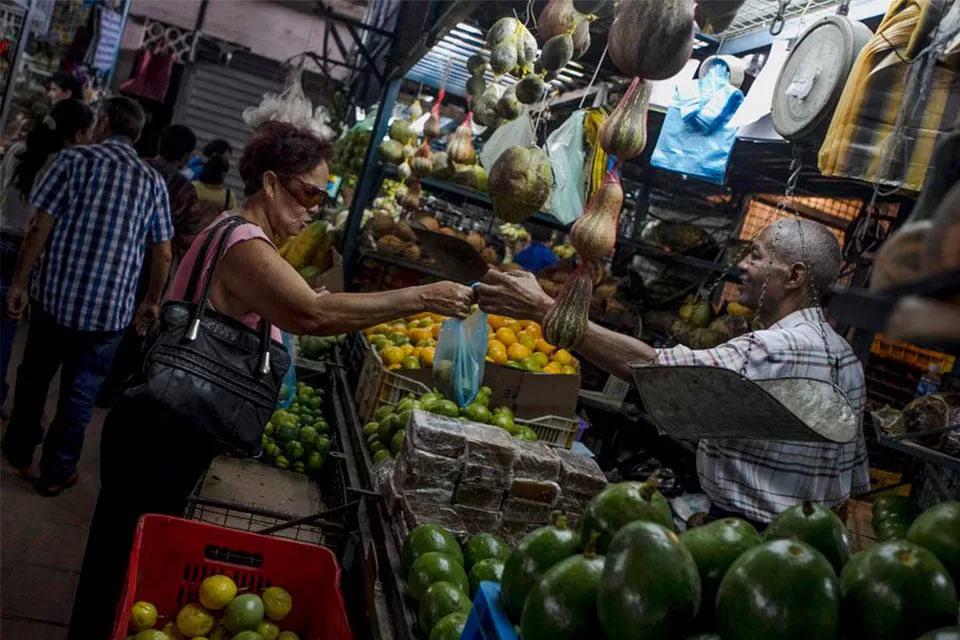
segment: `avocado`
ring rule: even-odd
[[[658,523],[672,530],[672,515],[668,502],[658,490],[659,482],[655,479],[650,479],[645,482],[623,482],[607,486],[589,502],[583,513],[581,527],[581,540],[587,540],[594,530],[600,533],[597,543],[597,553],[605,554],[614,534],[625,525],[636,520],[644,520]]]
[[[662,525],[652,522],[637,520],[626,525],[617,532],[609,546],[598,590],[598,617],[608,640],[633,640],[639,638],[668,638],[683,637],[693,629],[701,597],[701,586],[696,564],[690,552],[680,541],[677,535]]]
[[[795,539],[808,544],[822,553],[833,566],[836,574],[839,575],[850,557],[850,541],[849,534],[844,524],[836,514],[820,505],[808,501],[785,510],[769,524],[764,534],[766,540],[782,539]]]
[[[899,496],[881,496],[874,501],[872,508],[872,526],[879,540],[884,541],[904,538],[910,526],[920,512],[917,505],[907,497]]]
[[[836,638],[839,629],[840,611],[839,585],[831,564],[821,553],[805,543],[793,540],[771,540],[763,543],[747,551],[733,563],[722,580],[717,594],[716,607],[720,633],[724,640],[758,639],[771,640],[795,640],[817,638]]]
[[[955,586],[960,590],[960,501],[949,501],[937,504],[918,516],[910,527],[906,536],[907,540],[933,553],[941,562],[950,574]]]
[[[467,621],[468,613],[460,611],[449,614],[438,621],[430,632],[428,640],[459,640]]]
[[[402,554],[402,565],[405,571],[409,571],[414,562],[424,553],[433,551],[445,553],[462,566],[464,561],[463,555],[459,545],[453,535],[438,525],[425,524],[417,527],[411,531],[405,542]]]
[[[482,533],[470,537],[464,546],[464,566],[467,571],[471,570],[475,564],[481,560],[488,559],[494,559],[504,561],[510,556],[511,551],[509,545],[501,538],[495,535],[488,533]]]
[[[725,518],[702,526],[689,529],[679,535],[680,540],[690,552],[697,566],[701,582],[702,594],[700,616],[701,621],[713,621],[716,594],[723,577],[731,565],[745,552],[762,542],[762,538],[752,525],[743,520],[735,518]]]
[[[480,583],[484,581],[501,582],[504,566],[504,561],[496,559],[489,558],[476,562],[470,570],[468,577],[470,583],[471,595],[475,595],[479,590]]]
[[[418,622],[423,636],[429,636],[436,625],[444,618],[453,613],[459,612],[468,613],[471,607],[471,602],[465,592],[455,585],[444,581],[433,583],[426,591],[419,604]]]
[[[913,638],[932,630],[957,623],[957,591],[945,568],[933,553],[904,539],[878,544],[853,558],[841,574],[840,587],[842,602],[842,628],[847,637],[877,640]]]
[[[437,582],[448,582],[465,593],[469,592],[469,583],[466,574],[461,565],[448,555],[438,552],[427,552],[422,555],[414,562],[409,571],[407,584],[408,592],[413,599],[419,601],[431,585]]]
[[[596,534],[594,534],[594,541],[588,544],[584,553],[572,556],[551,567],[536,584],[526,599],[521,618],[521,632],[524,640],[577,640],[581,638],[600,637],[602,633],[597,616],[597,592],[604,565],[604,557],[596,554],[594,550]]]
[[[516,621],[520,620],[525,601],[529,593],[548,569],[563,560],[578,553],[581,547],[580,535],[567,528],[567,521],[565,517],[559,516],[555,526],[546,526],[535,530],[523,538],[510,555],[505,564],[501,584],[501,601],[510,619]]]

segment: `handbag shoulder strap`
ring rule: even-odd
[[[203,270],[209,250],[215,238],[217,238],[218,232],[228,225],[232,226],[230,230],[221,235],[221,239],[228,237],[230,231],[237,226],[237,220],[243,220],[238,216],[228,216],[223,220],[216,224],[208,233],[195,259],[184,295],[185,300],[192,302],[196,294],[197,288],[203,274]],[[211,263],[211,272],[215,264]]]
[[[206,307],[215,272],[224,254],[228,240],[234,229],[248,222],[239,216],[229,216],[217,242],[216,248],[208,270],[203,278],[203,284],[200,297],[197,303],[201,311]]]

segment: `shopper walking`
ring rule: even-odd
[[[0,300],[5,301],[14,275],[20,250],[32,211],[29,199],[34,187],[42,178],[58,153],[65,148],[88,143],[93,117],[92,109],[77,100],[67,99],[57,103],[48,116],[34,126],[24,141],[13,144],[7,151],[0,168],[0,263]],[[18,322],[7,313],[4,303],[0,312],[0,407],[5,405],[8,392],[8,368]]]
[[[27,231],[7,298],[9,316],[19,320],[28,304],[28,285],[33,300],[30,331],[18,375],[10,424],[2,442],[2,454],[13,466],[28,475],[36,446],[43,440],[42,415],[50,383],[57,369],[62,366],[57,412],[47,432],[35,485],[40,494],[53,497],[78,482],[76,467],[96,395],[111,362],[121,332],[132,320],[145,329],[158,315],[160,297],[167,278],[171,253],[169,241],[173,234],[166,188],[158,173],[137,157],[132,144],[140,135],[145,119],[141,106],[122,96],[104,102],[93,135],[101,144],[71,148],[60,154],[30,199],[36,210]],[[147,245],[150,253],[151,275],[146,299],[134,310],[136,288]]]
[[[212,250],[201,265],[200,282],[212,273],[210,297],[212,308],[256,329],[262,318],[273,325],[274,341],[279,340],[278,328],[297,334],[335,335],[424,311],[464,317],[473,301],[473,289],[456,283],[445,282],[380,293],[317,293],[279,255],[275,243],[302,231],[326,197],[330,146],[310,133],[288,124],[270,123],[261,128],[245,149],[240,167],[247,197],[242,209],[222,215],[200,234],[181,264],[169,291],[169,299],[184,299],[195,263],[208,235],[216,228],[215,243],[227,232],[224,257],[214,267]],[[72,640],[108,637],[123,581],[137,521],[144,513],[182,514],[186,499],[214,457],[225,449],[205,432],[186,428],[143,397],[134,385],[126,390],[106,419],[101,444],[101,488],[93,518],[68,637]],[[230,231],[217,225],[228,216],[239,216],[241,225]],[[190,299],[198,302],[201,286]]]
[[[215,155],[221,156],[229,161],[233,155],[233,147],[226,139],[218,138],[207,143],[202,150],[201,154],[191,158],[184,169],[184,175],[191,180],[197,180],[203,167],[207,160]]]
[[[83,84],[75,76],[68,72],[60,70],[54,73],[48,84],[47,92],[47,96],[51,104],[55,104],[63,100],[70,99],[83,100]]]
[[[205,163],[193,185],[203,205],[209,210],[220,212],[236,208],[237,202],[235,193],[224,185],[224,181],[230,167],[229,161],[225,156],[218,154],[213,154]]]

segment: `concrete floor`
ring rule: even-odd
[[[98,489],[99,438],[105,411],[97,409],[88,431],[80,464],[80,482],[56,498],[44,498],[5,461],[0,462],[0,593],[0,637],[36,640],[61,640],[65,638],[88,532]],[[45,417],[47,423],[54,416],[57,380],[52,385]],[[11,367],[18,362],[24,336],[21,330],[16,342]],[[39,447],[34,460],[39,461]]]

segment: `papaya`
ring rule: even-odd
[[[424,553],[433,551],[447,554],[462,566],[464,562],[464,556],[454,536],[440,526],[429,524],[425,524],[417,527],[411,531],[405,542],[401,558],[403,569],[407,572],[415,561]]]
[[[770,524],[764,534],[765,539],[795,539],[806,543],[823,554],[834,567],[835,573],[839,576],[850,557],[850,538],[846,527],[837,515],[820,505],[809,502],[805,502],[788,509],[777,516]]]
[[[906,536],[907,540],[933,553],[950,573],[955,586],[960,585],[960,501],[948,501],[936,505],[919,515],[910,527]]]
[[[495,535],[488,533],[482,533],[470,537],[464,546],[464,558],[465,562],[464,567],[469,572],[477,562],[487,559],[492,559],[504,561],[508,558],[511,552],[508,544],[501,538]]]
[[[583,553],[568,558],[550,568],[538,582],[526,599],[521,618],[521,629],[523,640],[578,640],[582,638],[599,637],[601,632],[597,615],[597,592],[604,565],[604,557],[596,554],[595,545],[597,534],[594,534]]]
[[[720,634],[726,640],[756,639],[775,640],[821,638],[837,638],[840,617],[840,589],[832,566],[822,554],[803,542],[792,540],[771,540],[763,543],[747,551],[733,563],[722,580],[717,594],[716,607]]]
[[[605,554],[615,534],[624,526],[636,520],[644,520],[657,523],[672,530],[672,516],[669,505],[664,497],[657,489],[660,483],[655,479],[650,479],[645,482],[623,482],[607,486],[589,502],[583,513],[581,525],[581,540],[586,539],[595,531],[600,534],[597,543],[597,552]]]
[[[466,594],[469,590],[468,578],[461,565],[449,556],[443,553],[435,552],[427,552],[420,556],[413,564],[409,570],[407,584],[408,592],[414,600],[420,601],[430,586],[438,582],[443,582],[451,584]]]
[[[597,593],[598,618],[608,640],[629,640],[683,637],[692,630],[701,599],[701,586],[696,564],[690,552],[680,541],[676,534],[658,523],[635,520],[618,531],[609,546]]]
[[[714,605],[719,585],[730,566],[744,553],[762,542],[762,538],[755,528],[746,521],[735,518],[726,518],[682,532],[679,537],[691,554],[696,564],[700,578],[702,595],[700,617],[702,621],[712,621],[714,617]]]
[[[479,561],[473,565],[468,576],[472,596],[479,592],[480,583],[484,581],[501,582],[504,568],[504,561],[492,558],[488,558]]]
[[[436,625],[444,618],[451,614],[458,612],[469,613],[471,606],[469,596],[457,586],[447,582],[441,581],[433,584],[427,589],[419,604],[418,621],[421,631],[425,636],[429,636]]]
[[[581,537],[574,531],[567,528],[567,519],[563,516],[559,516],[555,525],[542,527],[525,536],[514,549],[505,563],[501,583],[501,600],[508,615],[513,621],[520,621],[525,600],[544,573],[557,563],[579,552],[581,548]]]
[[[458,611],[449,614],[438,621],[430,632],[428,640],[459,640],[467,622],[468,612]]]
[[[960,640],[960,626],[956,627],[948,627],[939,629],[926,633],[916,640]]]
[[[326,223],[320,221],[312,223],[304,230],[294,238],[291,245],[286,254],[286,258],[287,262],[296,269],[300,269],[307,265],[312,257],[314,252],[326,230]]]
[[[879,544],[860,554],[846,566],[840,577],[840,590],[842,601],[842,628],[847,637],[877,640],[913,638],[940,627],[957,624],[957,591],[945,568],[933,553],[905,540],[897,540]]]

